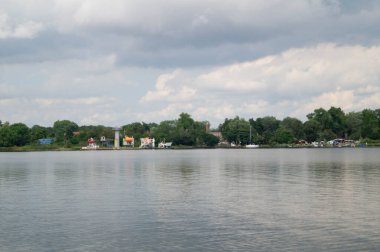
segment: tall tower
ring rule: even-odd
[[[120,135],[119,133],[121,129],[122,128],[116,127],[113,129],[115,132],[114,147],[114,149],[120,149]]]
[[[210,130],[210,124],[207,120],[205,123],[205,132],[207,132],[207,134]]]

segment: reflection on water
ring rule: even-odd
[[[5,153],[0,153],[0,251],[212,251],[376,251],[380,246],[380,161],[380,149],[298,149],[270,150],[256,149],[252,150],[110,151],[77,152]]]

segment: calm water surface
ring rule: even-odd
[[[0,153],[0,251],[380,251],[380,149],[306,149],[206,150],[120,151],[4,153]]]

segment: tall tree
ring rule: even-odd
[[[201,138],[202,144],[206,145],[208,147],[212,147],[218,144],[219,142],[219,138],[211,134],[204,132],[201,136]]]
[[[71,139],[73,136],[73,132],[79,131],[78,130],[79,128],[77,124],[74,122],[67,120],[61,120],[63,121],[57,120],[59,121],[54,122],[53,129],[55,136],[56,140],[60,142],[66,140]]]
[[[326,110],[322,108],[317,108],[319,109],[315,109],[313,113],[308,114],[307,117],[309,121],[312,120],[319,124],[319,128],[322,130],[331,128],[332,126],[332,119],[330,115]]]
[[[175,134],[177,126],[177,121],[173,120],[168,120],[160,122],[157,126],[156,126],[152,128],[152,135],[160,141],[165,141],[172,142],[174,139]]]
[[[259,133],[262,137],[262,142],[263,144],[267,144],[270,143],[274,136],[276,131],[279,127],[281,122],[274,117],[272,116],[267,116],[265,117],[256,119],[256,124],[255,124],[257,128],[256,128]]]
[[[319,137],[319,133],[321,129],[321,125],[315,120],[309,120],[304,123],[304,129],[305,137],[306,141],[311,142],[316,141]]]
[[[303,124],[300,120],[296,118],[286,117],[280,124],[280,126],[290,131],[295,138],[299,140],[304,138],[305,137],[303,128]]]
[[[4,126],[0,127],[0,147],[9,147],[13,145],[11,131],[9,126],[7,125],[2,125]]]
[[[37,125],[35,125],[30,129],[30,133],[31,141],[34,142],[39,139],[46,138],[48,136],[48,132],[47,128]]]
[[[347,126],[346,121],[346,116],[344,112],[343,112],[341,108],[331,107],[328,111],[329,116],[331,119],[331,125],[329,125],[329,129],[331,129],[338,137],[345,138]]]
[[[222,135],[224,139],[231,143],[240,144],[247,144],[250,142],[249,135],[250,130],[250,126],[249,122],[244,119],[237,116],[233,119],[225,119],[225,122],[220,126]]]
[[[362,127],[362,136],[365,138],[375,139],[379,139],[380,137],[380,129],[377,114],[374,110],[366,109],[362,111],[362,118],[363,122]]]
[[[148,125],[148,124],[137,122],[133,122],[135,123],[128,124],[123,126],[122,128],[126,135],[133,136],[136,138],[144,137],[149,136],[150,132],[150,128]]]
[[[359,140],[361,138],[362,126],[363,123],[362,118],[362,113],[360,112],[351,112],[347,114],[346,118],[347,132],[348,138],[355,140]]]
[[[284,144],[288,144],[293,143],[296,139],[292,131],[289,129],[285,127],[279,127],[275,132],[275,133],[272,139],[270,139],[276,143]]]
[[[176,133],[174,138],[174,142],[175,144],[188,145],[194,145],[196,142],[197,135],[196,134],[196,126],[195,122],[188,113],[181,113],[177,122],[177,126]]]
[[[30,130],[25,124],[21,123],[16,123],[9,126],[9,127],[11,138],[12,145],[19,146],[23,146],[29,143],[30,141]]]

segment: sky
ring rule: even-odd
[[[307,114],[318,108],[340,107],[347,112],[380,108],[380,0],[370,0],[198,0],[0,0],[0,121],[23,122],[29,126],[36,125],[50,126],[57,120],[70,120],[82,125],[96,125],[119,126],[134,122],[156,122],[177,119],[181,112],[189,113],[195,120],[211,122],[211,126],[215,128],[227,118],[238,116],[247,119],[273,115],[279,119],[289,116],[305,121]]]

